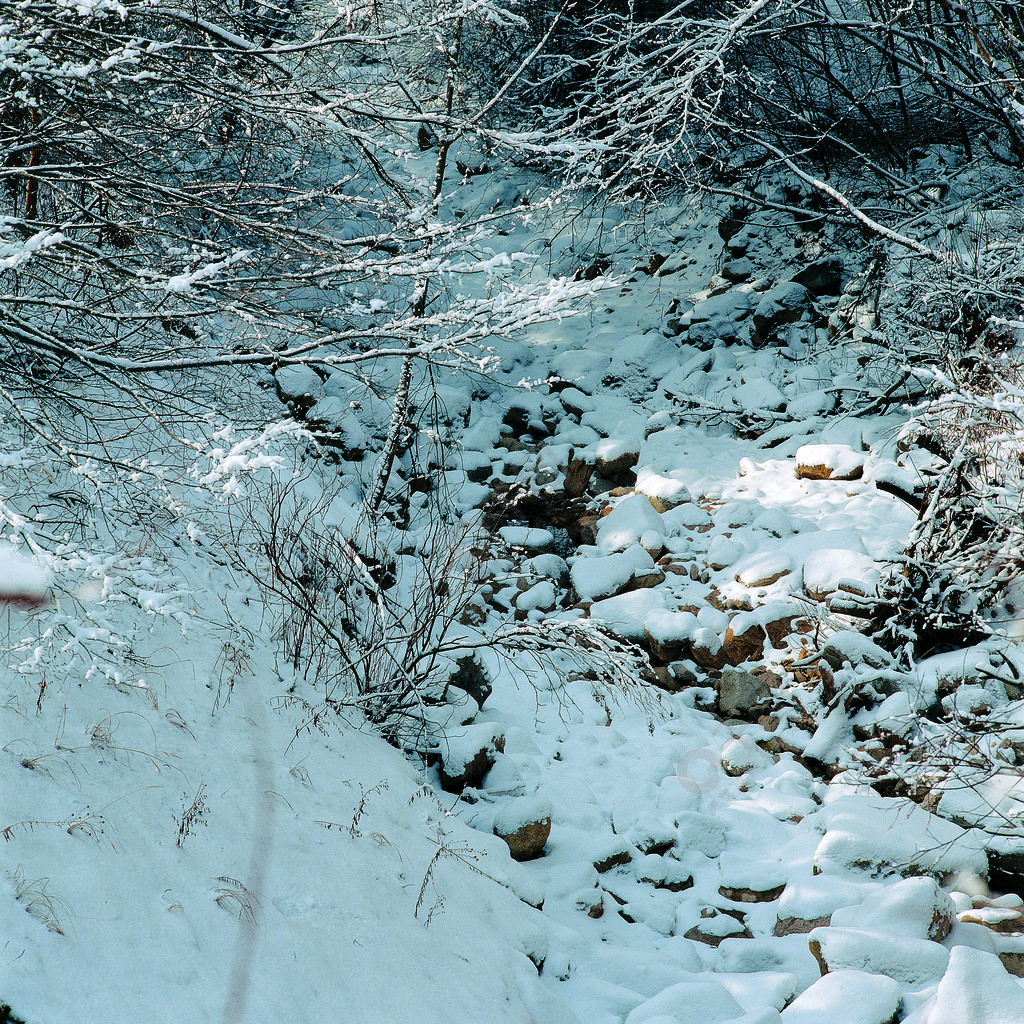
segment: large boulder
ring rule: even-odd
[[[892,935],[862,929],[825,927],[813,930],[809,936],[809,948],[818,961],[822,975],[841,970],[855,970],[882,975],[909,985],[919,985],[941,977],[947,966],[949,951],[940,944],[926,940]]]
[[[954,915],[954,903],[931,876],[917,876],[899,880],[870,895],[861,903],[838,909],[832,914],[831,922],[832,926],[876,930],[891,934],[941,942],[949,933]]]
[[[723,716],[742,718],[752,717],[756,718],[769,703],[771,698],[770,690],[765,681],[748,672],[739,669],[725,668],[716,687],[719,711]]]
[[[500,728],[493,723],[482,723],[468,726],[445,737],[439,770],[442,788],[447,792],[460,793],[468,787],[479,788],[489,770],[494,765],[497,753],[504,751],[505,737]]]
[[[811,298],[810,292],[803,285],[790,281],[777,285],[764,294],[753,313],[754,343],[762,343],[767,340],[782,326],[799,321],[810,308]]]
[[[901,987],[890,978],[857,970],[841,970],[822,977],[794,1000],[782,1013],[783,1024],[819,1024],[831,1020],[842,1020],[844,1024],[894,1024],[898,1020],[902,999]]]
[[[1018,1024],[1024,1017],[1024,989],[1006,972],[996,955],[963,945],[957,945],[950,952],[948,966],[939,984],[934,1004],[926,1018],[927,1024]]]
[[[838,257],[827,257],[808,265],[792,276],[791,280],[803,286],[815,295],[827,295],[838,296],[842,289],[842,283],[844,268],[843,260]]]

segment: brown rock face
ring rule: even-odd
[[[780,937],[793,934],[806,934],[818,927],[828,926],[830,922],[830,915],[812,919],[806,919],[793,917],[787,918],[780,918],[777,922],[773,931],[773,936]]]
[[[537,858],[541,856],[551,831],[551,819],[548,817],[539,821],[527,823],[514,832],[508,835],[497,833],[508,845],[512,858],[518,861],[523,861]]]
[[[829,972],[829,968],[827,963],[823,956],[820,944],[817,939],[809,939],[809,948],[811,953],[815,958],[819,966],[820,973],[823,976]]]
[[[823,464],[812,465],[798,464],[796,468],[796,474],[799,479],[828,480],[833,479],[843,481],[851,481],[859,479],[863,476],[863,466],[859,466],[843,474],[837,473],[830,467]]]
[[[596,458],[595,467],[597,474],[614,484],[623,484],[635,480],[635,474],[633,470],[638,460],[638,452],[627,452],[612,459]]]
[[[661,569],[656,569],[651,572],[634,576],[622,589],[619,593],[623,593],[630,592],[641,589],[649,589],[657,586],[666,579],[666,575]]]
[[[627,850],[622,850],[593,863],[595,870],[600,873],[604,873],[615,867],[630,863],[631,859],[631,853]]]
[[[711,648],[704,647],[698,644],[694,644],[691,649],[691,656],[696,663],[703,668],[708,669],[721,669],[727,664],[725,652],[723,648],[716,652],[712,652]]]
[[[747,661],[761,658],[766,635],[765,630],[755,624],[737,636],[730,625],[727,631],[723,643],[722,651],[724,652],[726,663],[734,666],[739,665]]]
[[[719,893],[725,898],[734,902],[753,903],[773,902],[779,898],[785,888],[784,884],[765,890],[761,890],[749,888],[739,888],[724,886],[719,886]]]
[[[999,952],[998,957],[1009,974],[1018,977],[1024,977],[1024,953],[1018,952]]]

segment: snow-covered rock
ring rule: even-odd
[[[743,1016],[743,1008],[722,985],[712,981],[682,981],[642,1003],[628,1014],[625,1024],[666,1024],[669,1020],[679,1024],[725,1024]]]
[[[616,595],[625,590],[652,585],[664,579],[664,574],[655,564],[648,552],[637,543],[626,550],[603,556],[576,559],[570,571],[572,583],[581,601],[595,601]]]
[[[650,531],[663,537],[667,531],[661,514],[655,510],[650,500],[644,494],[634,494],[621,499],[608,514],[599,520],[597,535],[597,547],[602,553],[607,554],[623,551],[641,542],[641,538]]]
[[[830,927],[814,929],[809,935],[809,947],[819,962],[823,974],[841,970],[853,970],[882,975],[907,984],[920,984],[940,976],[946,967],[950,951],[938,943],[862,929]]]
[[[824,835],[813,855],[815,870],[822,873],[842,873],[853,869],[879,874],[942,874],[961,871],[983,876],[988,872],[985,835],[965,830],[907,801],[866,794],[845,794],[829,801],[814,817],[824,828]]]
[[[859,478],[863,475],[866,455],[846,445],[832,444],[815,444],[801,446],[796,453],[796,476],[801,479],[851,481]]]
[[[521,797],[511,801],[494,817],[493,832],[508,844],[510,853],[515,860],[530,860],[542,855],[551,830],[552,820],[552,806],[547,799],[535,797]]]
[[[954,913],[953,902],[931,876],[919,876],[904,879],[886,886],[870,895],[859,904],[838,909],[832,914],[831,923],[834,927],[846,927],[881,931],[887,934],[940,941],[946,937],[952,925]]]
[[[897,1018],[902,1001],[902,992],[899,984],[887,977],[858,970],[840,970],[824,976],[797,997],[782,1013],[782,1024],[822,1024],[828,1020],[838,1024],[892,1024]]]
[[[949,964],[939,984],[934,1003],[926,1019],[926,1024],[1019,1024],[1024,1017],[1024,986],[1008,974],[996,956],[967,946],[956,946],[950,951]]]

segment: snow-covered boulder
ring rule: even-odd
[[[479,787],[490,768],[494,765],[496,752],[504,751],[505,737],[500,727],[493,723],[482,723],[467,726],[460,730],[448,733],[442,742],[441,764],[439,770],[442,787],[449,792],[460,793],[468,787]]]
[[[907,801],[874,795],[847,793],[829,801],[814,817],[824,826],[824,835],[814,852],[814,867],[818,873],[843,873],[853,869],[880,874],[942,874],[961,871],[981,876],[987,875],[986,839],[983,834],[965,830]]]
[[[921,984],[942,975],[948,961],[949,951],[937,943],[926,940],[891,935],[865,929],[826,927],[813,930],[809,936],[809,948],[818,960],[822,974],[843,970],[865,971],[872,974],[880,974],[906,984]]]
[[[627,438],[608,438],[597,443],[594,448],[596,473],[607,480],[616,483],[623,482],[627,477],[634,478],[632,471],[637,464],[641,447],[640,437],[629,437]]]
[[[799,479],[830,480],[852,481],[859,478],[863,475],[866,456],[847,445],[833,444],[813,444],[801,446],[796,453],[796,474]]]
[[[949,933],[954,917],[953,901],[930,876],[918,876],[900,880],[870,895],[860,904],[837,909],[832,915],[831,924],[835,927],[848,927],[881,931],[887,934],[940,941]]]
[[[838,592],[864,597],[873,594],[880,578],[880,573],[873,558],[860,552],[841,548],[821,548],[808,555],[803,565],[803,585],[808,596],[817,601],[825,601]]]
[[[956,946],[950,952],[948,966],[939,984],[934,1003],[926,1019],[927,1024],[1019,1024],[1024,1017],[1024,987],[1008,974],[997,957],[992,954],[966,946]]]
[[[512,858],[516,860],[530,860],[541,856],[551,831],[552,811],[550,802],[543,798],[532,798],[522,797],[511,801],[494,817],[493,832],[507,843]]]
[[[809,308],[811,297],[809,292],[804,286],[794,282],[784,282],[775,286],[762,296],[753,313],[753,324],[755,335],[755,342],[765,340],[781,326],[799,321]]]
[[[631,494],[619,501],[608,514],[599,520],[597,535],[597,546],[602,553],[607,554],[623,551],[639,542],[647,533],[655,533],[662,537],[666,534],[666,526],[660,513],[656,511],[651,502],[644,494]]]
[[[680,1024],[725,1024],[743,1016],[744,1010],[723,985],[710,981],[683,981],[672,986],[642,1003],[628,1014],[625,1024],[666,1024],[670,1021]]]
[[[648,552],[638,543],[623,551],[601,557],[577,558],[570,571],[572,583],[581,601],[594,601],[613,596],[628,590],[653,586],[665,579],[664,572],[658,569]]]
[[[856,970],[841,970],[824,976],[794,1000],[782,1013],[782,1024],[821,1024],[825,1021],[835,1021],[844,1024],[892,1024],[897,1020],[902,1000],[901,986],[888,977]]]

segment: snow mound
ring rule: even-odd
[[[782,1013],[782,1024],[821,1024],[825,1021],[833,1021],[837,1024],[887,1024],[895,1018],[902,1001],[901,987],[888,977],[855,970],[840,970],[824,976],[793,1001]]]

